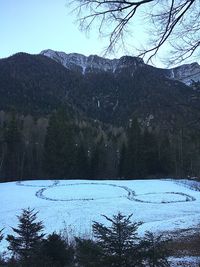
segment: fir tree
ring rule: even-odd
[[[159,147],[159,166],[160,174],[167,175],[171,175],[173,172],[174,174],[174,166],[172,150],[170,141],[167,135],[163,137],[159,139],[161,139]]]
[[[106,161],[105,144],[103,140],[103,138],[101,138],[101,140],[95,144],[95,146],[91,154],[90,167],[90,175],[91,179],[103,177],[105,177],[105,175],[107,167]]]
[[[127,149],[125,144],[123,143],[120,153],[119,163],[118,168],[118,174],[120,178],[125,176],[126,175],[127,161],[127,157],[126,159],[127,153]]]
[[[10,178],[10,176],[13,180],[19,177],[19,172],[20,168],[19,167],[20,165],[19,156],[21,149],[20,145],[21,141],[21,136],[17,120],[15,115],[13,114],[11,119],[6,126],[4,130],[4,139],[6,147],[5,164],[4,166],[5,170],[5,176]]]
[[[4,267],[2,266],[4,266],[4,260],[2,255],[0,252],[0,266]],[[2,240],[3,238],[3,232],[2,234],[3,230],[4,229],[0,230],[0,244]]]
[[[133,223],[130,219],[132,215],[125,216],[119,213],[111,218],[104,215],[102,216],[108,220],[111,224],[110,228],[98,222],[94,222],[93,227],[94,237],[96,238],[97,244],[101,247],[103,252],[102,259],[106,265],[103,266],[124,267],[131,267],[136,265],[140,267],[141,260],[138,249],[139,245],[139,239],[137,235],[137,230],[141,223]]]
[[[72,260],[73,262],[74,252],[73,247],[69,245],[62,239],[61,235],[55,233],[51,233],[47,238],[48,239],[43,240],[41,245],[39,254],[40,260],[40,265],[37,266],[51,266],[56,267],[71,266]]]
[[[4,229],[0,230],[0,243],[2,241],[3,237],[3,232],[2,234],[3,230]]]
[[[87,239],[76,238],[76,260],[78,264],[78,266],[87,267],[106,267],[102,261],[102,249],[95,241]]]
[[[98,146],[99,145],[96,145],[93,151],[92,151],[90,163],[90,178],[93,179],[98,177],[99,173],[100,157],[100,150]]]
[[[129,121],[129,126],[127,132],[127,136],[128,140],[127,144],[126,163],[126,176],[130,178],[135,177],[139,177],[142,168],[141,155],[141,139],[142,141],[141,130],[139,124],[136,118],[133,118],[135,119]]]
[[[158,159],[159,161],[158,149],[158,145],[156,137],[153,133],[148,131],[148,129],[145,129],[142,140],[142,146],[141,151],[142,149],[143,168],[143,175],[147,176],[152,175],[154,175],[158,173],[158,168],[159,164]]]
[[[74,175],[75,165],[75,145],[73,128],[68,117],[65,110],[61,109],[56,112],[56,113],[52,115],[50,119],[45,142],[44,162],[45,164],[47,175],[51,177],[66,178]]]
[[[80,178],[88,178],[89,174],[89,162],[87,154],[85,149],[82,143],[81,144],[77,146],[76,151],[76,170],[75,177]]]
[[[29,209],[23,209],[21,215],[17,217],[19,221],[18,228],[12,228],[12,229],[16,235],[8,235],[6,239],[9,243],[8,249],[13,253],[13,256],[17,258],[22,264],[22,266],[29,267],[31,266],[31,261],[37,253],[37,250],[44,236],[45,235],[41,233],[44,227],[41,221],[37,222],[36,223],[37,217],[37,211],[36,213],[33,209],[27,208]]]

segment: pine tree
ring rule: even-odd
[[[98,145],[97,144],[91,154],[90,167],[90,178],[93,179],[98,177],[99,175],[99,173],[100,169],[99,171],[100,159],[100,150]]]
[[[93,232],[96,239],[98,245],[102,248],[103,254],[102,259],[106,265],[103,266],[124,267],[131,267],[137,265],[138,266],[142,265],[141,260],[138,249],[139,245],[139,239],[137,235],[137,230],[141,223],[133,223],[130,219],[132,215],[125,216],[120,213],[117,214],[112,217],[114,218],[110,218],[104,215],[102,216],[108,220],[111,224],[110,228],[98,222],[94,222],[93,227]]]
[[[13,253],[13,256],[17,258],[22,264],[22,266],[29,267],[31,266],[31,261],[34,257],[38,248],[38,247],[44,236],[44,235],[45,234],[41,233],[44,227],[41,221],[37,222],[36,223],[37,217],[37,211],[36,213],[33,209],[27,208],[29,209],[23,209],[21,215],[17,217],[19,221],[18,228],[12,228],[12,229],[16,235],[8,235],[6,239],[9,243],[8,249]]]
[[[169,255],[169,251],[166,249],[166,245],[168,241],[163,239],[162,235],[156,236],[154,236],[154,234],[150,232],[146,232],[146,233],[142,242],[143,253],[143,257],[145,260],[145,266],[154,267],[169,267],[170,265],[167,259]]]
[[[165,175],[171,175],[175,172],[174,167],[173,157],[172,152],[171,144],[169,139],[167,135],[161,138],[160,137],[159,152],[159,166],[160,174]]]
[[[148,131],[148,129],[145,129],[142,140],[142,150],[143,168],[143,174],[144,176],[148,176],[158,174],[159,158],[158,149],[158,145],[156,137],[153,133]]]
[[[40,259],[38,262],[38,266],[51,266],[56,267],[71,266],[72,260],[73,262],[74,252],[73,247],[68,244],[63,240],[61,235],[55,233],[51,233],[47,238],[48,239],[43,240],[41,245],[39,255],[38,255]]]
[[[90,167],[90,175],[91,179],[103,177],[105,177],[106,169],[107,169],[106,158],[105,148],[105,144],[103,140],[103,138],[101,138],[101,140],[96,143],[94,148],[91,154]]]
[[[0,243],[2,241],[3,237],[3,232],[2,234],[3,230],[4,229],[0,230]]]
[[[4,266],[4,260],[0,252],[0,266],[4,267],[2,266]],[[4,229],[0,230],[0,244],[3,238],[3,232],[2,234],[3,230]]]
[[[20,145],[21,141],[21,136],[18,123],[15,115],[13,114],[11,119],[6,126],[4,130],[4,140],[6,147],[5,163],[4,166],[5,176],[13,179],[14,181],[20,174],[20,167],[19,169],[20,163],[20,158],[19,156],[21,149]]]
[[[86,150],[82,143],[81,144],[77,146],[76,151],[76,168],[75,177],[78,178],[88,178],[89,174],[89,160],[87,155]]]
[[[102,261],[102,249],[95,241],[88,239],[89,240],[86,239],[76,238],[76,255],[75,255],[78,266],[85,267],[106,267]]]
[[[127,132],[127,137],[128,141],[127,141],[126,166],[126,176],[130,178],[136,177],[136,178],[140,176],[141,171],[142,167],[141,156],[141,138],[142,138],[141,134],[141,130],[138,122],[136,118],[132,119],[134,120],[130,120],[129,125]]]
[[[48,177],[61,178],[66,178],[74,176],[75,164],[75,148],[74,133],[72,125],[68,116],[65,110],[61,109],[56,112],[56,113],[52,115],[49,121],[49,125],[47,129],[45,144],[44,161]]]
[[[125,144],[123,143],[120,153],[119,163],[118,168],[118,174],[120,178],[125,177],[126,173],[127,163],[127,149]]]

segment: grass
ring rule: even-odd
[[[199,256],[200,258],[200,228],[196,228],[198,229],[190,229],[190,234],[188,234],[188,230],[183,231],[180,233],[177,232],[175,238],[170,241],[168,245],[169,245],[169,249],[171,253],[172,256]]]

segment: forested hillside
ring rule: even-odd
[[[193,89],[178,81],[166,78],[158,69],[145,65],[134,67],[134,71],[129,66],[117,73],[105,72],[90,72],[85,74],[67,69],[60,64],[42,55],[31,55],[20,53],[9,58],[0,60],[0,168],[0,176],[2,181],[7,181],[19,179],[50,178],[140,178],[172,176],[176,177],[199,176],[200,140],[199,82],[193,83]]]

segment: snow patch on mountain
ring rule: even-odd
[[[120,73],[125,69],[129,69],[130,76],[131,74],[132,76],[137,68],[147,66],[142,59],[138,57],[124,56],[119,59],[111,59],[100,57],[96,55],[85,56],[77,53],[73,53],[67,54],[63,52],[59,52],[49,49],[48,49],[39,53],[50,58],[56,61],[61,64],[68,69],[72,70],[77,71],[83,74],[90,73],[107,72],[116,73]],[[197,63],[193,63],[191,64],[186,64],[170,69],[159,69],[163,75],[171,79],[180,81],[188,85],[191,85],[192,81],[200,81],[200,65]]]
[[[83,74],[93,72],[110,72],[114,73],[122,71],[122,69],[130,67],[134,70],[138,67],[140,66],[140,67],[144,65],[144,63],[142,59],[136,57],[124,56],[119,59],[113,59],[103,58],[96,55],[91,55],[87,57],[81,54],[74,53],[68,54],[61,52],[54,51],[50,49],[41,52],[41,54],[51,58],[52,59],[60,63],[65,67],[68,69],[73,70],[79,71]]]
[[[196,82],[200,81],[200,65],[196,62],[194,63],[181,65],[181,66],[171,69],[170,70],[170,78],[172,78],[180,81],[188,85],[189,85],[193,82],[192,81]]]

